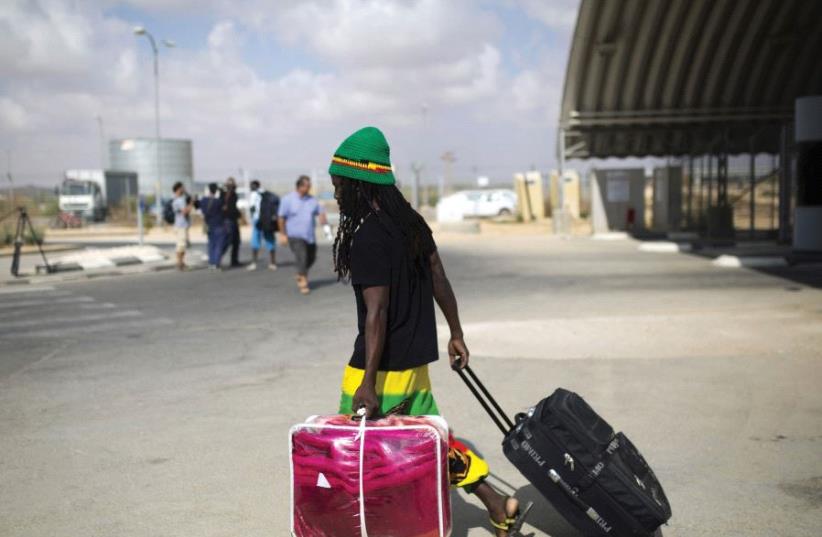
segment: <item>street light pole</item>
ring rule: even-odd
[[[159,107],[159,52],[156,41],[151,33],[143,27],[138,26],[134,30],[134,34],[138,36],[144,36],[148,39],[152,49],[153,55],[154,88],[155,90],[155,134],[156,156],[156,163],[157,175],[155,183],[155,201],[158,224],[161,222],[162,212],[162,204],[161,199],[162,195],[161,186],[162,171],[161,156],[161,141]],[[164,39],[163,44],[170,48],[174,46],[173,42]]]
[[[9,208],[11,209],[15,208],[15,197],[13,179],[11,171],[11,151],[9,148],[7,151],[7,174],[6,174],[9,185]]]

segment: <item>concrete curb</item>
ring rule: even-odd
[[[35,275],[30,274],[11,280],[0,281],[0,288],[27,285],[46,285],[54,283],[89,280],[100,278],[112,277],[166,271],[176,269],[176,263],[172,261],[161,263],[150,263],[135,265],[123,265],[120,270],[109,270],[104,268],[87,270],[77,270],[64,273]],[[189,265],[189,271],[206,269],[207,264]]]
[[[646,242],[642,243],[638,246],[638,250],[643,252],[662,253],[669,253],[690,252],[693,248],[690,243],[680,243],[668,241],[653,241],[651,242]]]
[[[629,234],[625,232],[606,232],[602,233],[594,233],[591,237],[592,240],[605,241],[614,241],[627,240],[631,238]]]
[[[711,262],[715,266],[725,268],[754,268],[777,267],[784,267],[788,265],[786,259],[781,256],[741,256],[722,254]]]

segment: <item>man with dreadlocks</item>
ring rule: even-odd
[[[381,131],[373,127],[365,127],[348,137],[335,152],[329,169],[340,211],[340,222],[333,248],[334,266],[340,280],[350,280],[354,290],[358,317],[358,331],[352,355],[343,377],[340,413],[350,413],[364,407],[368,416],[377,416],[399,408],[409,415],[435,415],[439,413],[431,389],[428,364],[438,359],[434,301],[439,304],[451,331],[448,352],[452,367],[466,367],[469,357],[458,314],[457,303],[429,227],[397,189],[391,167],[389,146]],[[507,537],[511,529],[522,523],[516,498],[501,496],[484,481],[489,472],[487,463],[451,436],[449,454],[449,471],[452,484],[476,495],[485,504],[498,537]]]

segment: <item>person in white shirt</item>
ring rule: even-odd
[[[251,237],[252,260],[246,269],[251,271],[256,270],[259,251],[263,245],[269,253],[270,258],[268,268],[273,271],[277,269],[276,258],[276,246],[275,235],[277,224],[277,207],[280,199],[275,195],[262,189],[259,180],[252,180],[250,184],[249,208],[252,232]]]

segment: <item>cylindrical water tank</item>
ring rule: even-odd
[[[160,170],[157,165],[157,151],[156,138],[127,138],[109,141],[110,169],[121,171],[132,171],[138,173],[138,187],[141,195],[155,195],[158,185],[158,170],[160,174],[159,186],[162,198],[170,198],[172,194],[172,185],[178,181],[182,182],[190,192],[192,188],[193,177],[192,144],[190,140],[174,139],[160,139]]]
[[[797,191],[796,206],[794,218],[794,238],[793,245],[795,250],[822,252],[822,96],[807,96],[796,99],[795,110],[795,139],[797,146],[797,164],[796,171]]]

